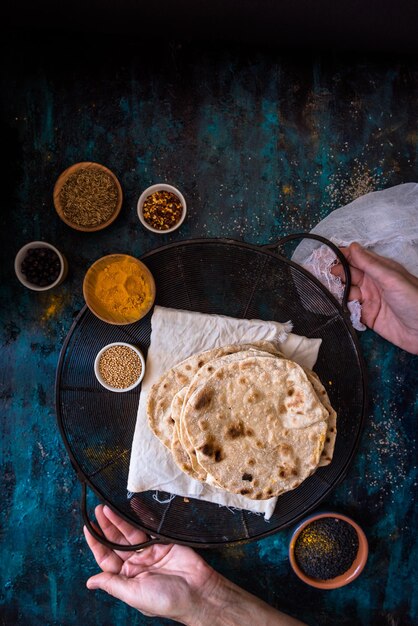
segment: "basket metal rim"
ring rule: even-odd
[[[366,366],[361,352],[359,340],[350,320],[349,313],[345,312],[336,298],[320,281],[301,266],[272,250],[258,245],[227,238],[196,238],[183,240],[164,245],[147,252],[138,258],[142,261],[165,250],[182,246],[201,244],[224,244],[238,246],[279,259],[304,274],[306,278],[318,286],[337,308],[346,328],[351,336],[359,363],[362,382],[362,412],[356,439],[352,447],[350,455],[336,480],[319,496],[315,503],[309,507],[309,511],[313,511],[344,479],[357,451],[364,426],[368,402]],[[270,528],[254,537],[246,537],[228,541],[203,542],[182,540],[159,533],[136,522],[108,500],[99,488],[94,485],[81,469],[65,433],[59,403],[59,382],[67,349],[73,333],[82,317],[90,312],[86,304],[75,318],[67,334],[60,352],[57,367],[55,381],[55,410],[60,434],[74,470],[80,483],[88,485],[98,498],[125,520],[152,537],[160,538],[165,544],[168,540],[173,543],[199,549],[215,548],[240,545],[263,539],[295,524],[309,512],[305,510],[278,528]]]

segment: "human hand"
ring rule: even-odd
[[[106,547],[95,539],[84,526],[85,538],[102,572],[90,578],[87,582],[87,587],[92,590],[101,589],[149,616],[162,616],[186,623],[197,623],[197,616],[201,608],[201,597],[210,596],[219,583],[220,576],[192,549],[184,546],[155,544],[139,552],[114,551]],[[98,505],[95,511],[97,521],[106,537],[113,542],[124,544],[136,544],[147,540],[145,533],[135,528],[116,514],[109,507]]]
[[[258,598],[242,589],[216,572],[192,549],[184,546],[155,544],[139,552],[128,552],[109,549],[95,539],[84,526],[85,538],[102,572],[87,580],[87,587],[92,590],[101,589],[149,616],[159,616],[169,618],[191,626],[220,626],[227,623],[233,626],[251,626],[261,623],[265,626],[304,626],[301,622],[274,609]],[[125,544],[134,544],[146,541],[146,534],[129,524],[106,506],[98,505],[95,511],[97,521],[106,537],[113,542]]]
[[[349,295],[349,300],[358,300],[362,306],[361,321],[380,335],[397,346],[413,354],[418,354],[418,278],[411,274],[400,264],[363,248],[357,243],[353,243],[346,248],[340,248],[350,265],[352,285]],[[344,282],[345,278],[342,266],[340,262],[331,269],[333,274],[341,278]]]

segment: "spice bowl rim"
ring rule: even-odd
[[[151,310],[154,304],[156,295],[156,287],[155,280],[151,271],[141,260],[127,253],[111,253],[100,257],[90,265],[85,274],[83,281],[83,293],[84,299],[89,310],[99,319],[109,324],[120,326],[122,326],[138,322],[141,319]],[[133,260],[144,268],[149,275],[152,295],[151,302],[149,308],[144,310],[139,317],[132,320],[122,321],[114,321],[96,311],[89,294],[87,285],[89,278],[101,263],[116,257],[122,258],[128,258]]]
[[[71,228],[80,232],[95,232],[104,229],[115,221],[121,211],[123,199],[123,194],[120,182],[112,170],[98,162],[92,161],[83,161],[74,163],[61,172],[56,181],[53,190],[53,201],[56,212],[62,221]],[[117,187],[118,195],[118,199],[116,207],[109,219],[98,225],[91,227],[87,227],[76,224],[67,218],[64,214],[59,198],[59,194],[64,184],[70,175],[83,167],[86,169],[91,168],[100,170],[108,174],[112,179]]]
[[[68,271],[68,264],[65,256],[53,245],[45,241],[31,241],[20,248],[15,257],[14,264],[15,274],[22,285],[31,290],[40,292],[44,291],[48,291],[62,283],[66,276]],[[21,265],[25,257],[28,250],[40,247],[47,248],[53,250],[58,256],[60,263],[60,272],[56,280],[48,285],[44,286],[38,286],[32,283],[26,278],[21,269]]]
[[[187,212],[187,206],[186,201],[183,195],[179,190],[179,189],[172,185],[167,183],[157,183],[150,186],[143,191],[139,197],[137,204],[137,211],[138,217],[142,225],[151,232],[161,235],[169,234],[179,228],[185,220]],[[178,222],[170,228],[165,230],[160,230],[153,227],[146,221],[143,215],[143,205],[147,197],[157,191],[170,191],[178,196],[183,206],[183,212]]]
[[[118,393],[122,393],[133,390],[143,380],[145,373],[145,359],[140,349],[133,345],[127,342],[117,341],[106,345],[100,349],[95,358],[94,365],[94,370],[96,378],[103,387],[110,391]],[[100,374],[99,365],[100,358],[106,350],[114,346],[125,346],[130,348],[139,356],[141,363],[141,373],[136,382],[125,388],[116,388],[109,385],[104,381]]]
[[[335,589],[347,585],[356,579],[364,569],[368,558],[368,543],[366,535],[360,526],[352,519],[346,515],[331,511],[327,511],[312,515],[302,520],[293,532],[289,544],[289,560],[294,573],[305,583],[313,587],[326,590]],[[351,525],[355,530],[358,536],[359,544],[357,555],[349,569],[342,574],[334,578],[327,580],[314,579],[306,575],[297,564],[294,552],[296,541],[302,531],[303,531],[311,522],[328,517],[340,519]]]

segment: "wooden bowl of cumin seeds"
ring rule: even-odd
[[[79,231],[92,232],[104,229],[116,219],[121,209],[123,196],[121,186],[117,178],[112,171],[100,164],[93,162],[80,162],[69,167],[60,175],[55,184],[53,194],[54,206],[60,218],[69,226]]]

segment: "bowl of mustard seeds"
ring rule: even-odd
[[[99,383],[108,390],[115,392],[125,392],[130,391],[136,387],[143,379],[145,372],[145,360],[140,350],[133,345],[123,342],[114,342],[103,347],[96,356],[94,364],[94,369],[96,377]]]
[[[121,186],[115,174],[105,166],[92,162],[80,162],[69,167],[60,175],[55,184],[53,194],[54,206],[59,217],[70,227],[81,232],[94,232],[105,228],[115,221],[121,210],[123,196]]]
[[[144,190],[140,196],[137,205],[137,210],[139,219],[143,226],[150,231],[157,234],[168,234],[178,229],[185,220],[187,209],[185,198],[177,188],[169,184],[162,183],[151,186]]]

